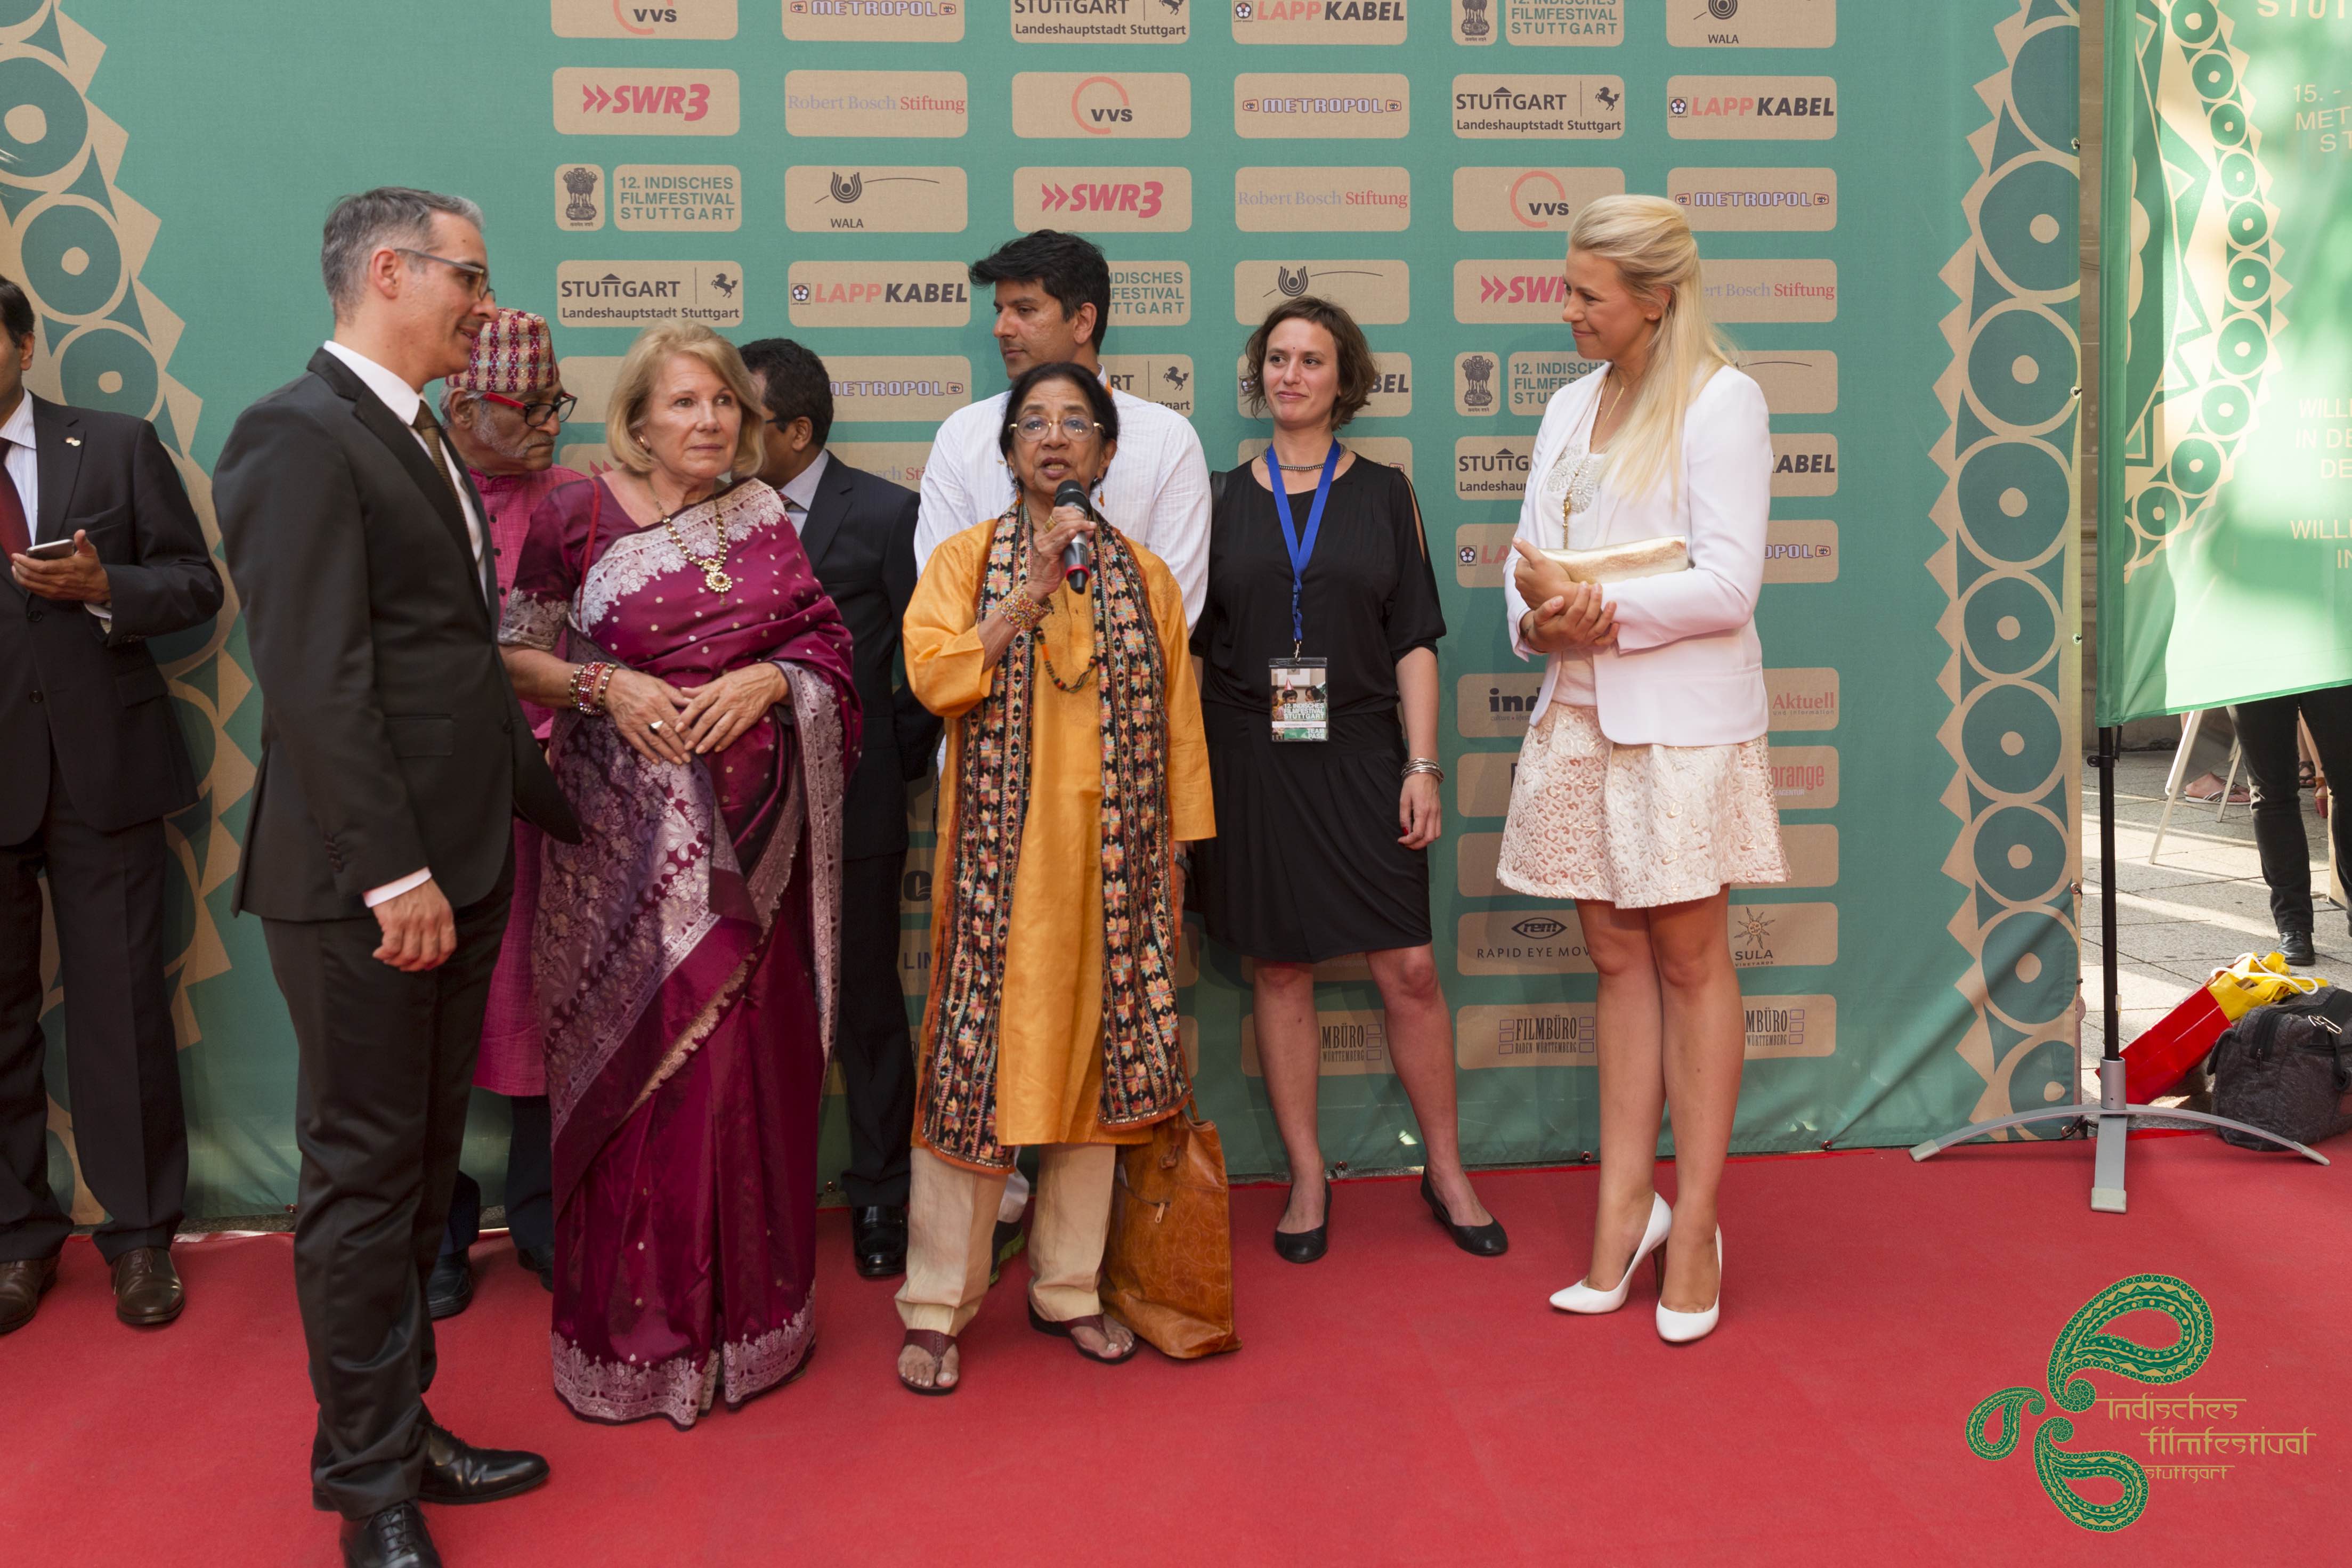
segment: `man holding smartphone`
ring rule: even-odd
[[[44,1075],[41,875],[47,875],[62,973],[72,1133],[83,1178],[108,1217],[95,1241],[110,1268],[118,1317],[130,1325],[160,1326],[179,1315],[184,1297],[168,1250],[182,1213],[188,1159],[173,1026],[164,977],[165,815],[194,803],[198,788],[163,675],[144,640],[207,623],[223,602],[223,588],[180,477],[152,424],[134,415],[61,405],[27,394],[23,381],[36,356],[36,313],[22,287],[0,277],[0,1335],[25,1325],[51,1283],[72,1221],[47,1183],[48,1091]]]

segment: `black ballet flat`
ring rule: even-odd
[[[1504,1228],[1497,1220],[1480,1226],[1460,1226],[1452,1221],[1442,1199],[1435,1192],[1424,1172],[1420,1189],[1434,1218],[1449,1233],[1455,1245],[1465,1252],[1482,1257],[1498,1257],[1507,1251],[1508,1242]]]
[[[1273,1232],[1274,1247],[1279,1256],[1288,1262],[1298,1264],[1311,1263],[1324,1257],[1327,1251],[1333,1187],[1327,1178],[1326,1188],[1326,1216],[1324,1223],[1310,1230],[1299,1232],[1284,1232],[1278,1229]]]

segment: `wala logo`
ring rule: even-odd
[[[733,71],[589,69],[564,68],[553,75],[554,117],[557,131],[567,134],[703,135],[730,136],[738,130],[740,96]]]
[[[1361,325],[1395,325],[1408,319],[1410,302],[1410,268],[1402,260],[1313,259],[1295,263],[1276,260],[1239,263],[1234,272],[1236,321],[1255,326],[1276,302],[1311,295],[1328,298],[1347,308]]]
[[[551,0],[551,27],[558,37],[613,38],[729,39],[738,35],[737,0]]]
[[[1837,40],[1837,0],[1669,0],[1667,9],[1667,44],[1674,47],[1753,48],[1773,47],[1822,48],[1833,47]]]
[[[803,232],[843,231],[960,233],[967,226],[966,172],[956,167],[795,165],[785,171],[785,208],[789,228]]]
[[[1191,172],[1181,168],[1105,169],[1101,168],[1022,168],[1014,172],[1015,225],[1024,230],[1049,227],[1097,232],[1182,232],[1192,226]]]

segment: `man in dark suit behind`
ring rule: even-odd
[[[844,1080],[851,1140],[851,1164],[843,1174],[857,1270],[867,1279],[904,1271],[915,1069],[898,972],[900,892],[907,844],[907,781],[928,776],[941,726],[903,685],[894,687],[902,620],[917,578],[912,547],[919,497],[912,492],[849,465],[825,450],[834,409],[826,369],[814,353],[789,340],[765,339],[741,351],[765,404],[765,463],[759,476],[782,494],[821,583],[835,601],[853,637],[855,674],[870,736],[845,804],[840,1008],[835,1058]]]
[[[109,1216],[95,1240],[111,1268],[119,1318],[152,1326],[177,1317],[184,1300],[168,1249],[184,1208],[187,1145],[163,954],[166,852],[162,818],[195,801],[197,786],[162,674],[143,640],[210,622],[224,598],[196,515],[152,425],[139,417],[49,403],[23,390],[36,350],[36,314],[20,287],[0,277],[0,552],[8,561],[0,577],[0,1335],[30,1322],[72,1225],[47,1184],[46,1047],[41,1026],[42,871],[47,872],[63,974],[73,1129],[83,1177]]]
[[[509,909],[513,812],[568,843],[579,835],[509,685],[493,641],[495,586],[482,504],[420,395],[425,385],[466,365],[474,336],[495,317],[478,209],[463,199],[389,187],[342,199],[327,218],[321,263],[336,325],[303,375],[247,408],[228,437],[215,474],[217,513],[264,701],[263,748],[236,904],[259,917],[299,1043],[296,1285],[320,1415],[311,1461],[313,1502],[341,1512],[347,1563],[438,1564],[416,1502],[483,1502],[527,1490],[547,1477],[537,1454],[471,1448],[433,1422],[422,1401],[436,1364],[424,1291],[447,1218],[488,985]]]

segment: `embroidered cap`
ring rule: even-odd
[[[467,367],[446,379],[450,389],[518,397],[543,387],[552,380],[555,364],[548,322],[541,316],[524,310],[501,308],[495,320],[477,336]]]

